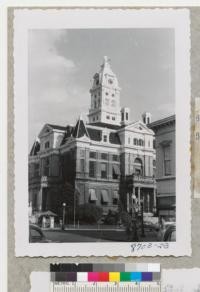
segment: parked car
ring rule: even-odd
[[[46,238],[43,232],[40,227],[36,226],[38,225],[30,224],[29,227],[29,242],[35,243],[34,242],[46,243],[51,242],[51,241]]]
[[[163,241],[164,237],[164,235],[166,231],[169,227],[170,226],[174,226],[175,224],[175,219],[174,217],[171,217],[167,218],[162,218],[160,222],[160,226],[159,230],[157,234],[157,237],[158,241]]]
[[[172,242],[176,241],[176,225],[175,224],[168,226],[168,227],[165,232],[163,239],[163,241]]]

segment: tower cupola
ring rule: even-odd
[[[89,123],[107,123],[115,125],[120,125],[121,120],[120,105],[120,89],[118,83],[117,77],[113,72],[110,65],[110,61],[105,55],[103,63],[100,68],[99,72],[95,73],[92,86],[90,90],[91,98],[91,104],[88,115],[89,119]]]

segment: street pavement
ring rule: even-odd
[[[125,231],[123,230],[81,230],[76,229],[72,230],[73,229],[67,230],[52,230],[48,229],[50,230],[43,230],[44,233],[47,239],[51,240],[53,242],[107,242],[116,242],[114,241],[121,242],[127,242],[127,235]],[[141,233],[139,229],[138,233],[139,239],[138,241],[143,242],[153,242],[157,241],[157,233],[154,231],[146,230],[145,233],[145,237],[140,237]]]

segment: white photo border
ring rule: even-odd
[[[53,256],[125,256],[191,256],[191,220],[190,151],[190,106],[191,92],[190,88],[191,84],[190,79],[190,17],[188,9],[101,9],[94,8],[86,9],[72,9],[68,8],[56,9],[25,9],[15,8],[14,13],[14,114],[15,119],[14,124],[15,182],[15,190],[14,194],[15,204],[15,250],[16,256],[40,256],[44,257]],[[164,28],[174,28],[175,34],[175,95],[176,103],[175,107],[176,117],[176,207],[177,241],[168,243],[148,242],[140,243],[123,242],[97,243],[29,243],[28,208],[28,63],[28,29],[66,29],[68,28]]]

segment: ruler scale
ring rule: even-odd
[[[61,282],[51,282],[50,285],[50,292],[101,292],[105,291],[110,292],[160,292],[161,290],[160,286],[160,282],[138,283],[101,283],[97,282],[93,283],[86,283],[72,282],[74,283],[68,282],[65,283]]]

